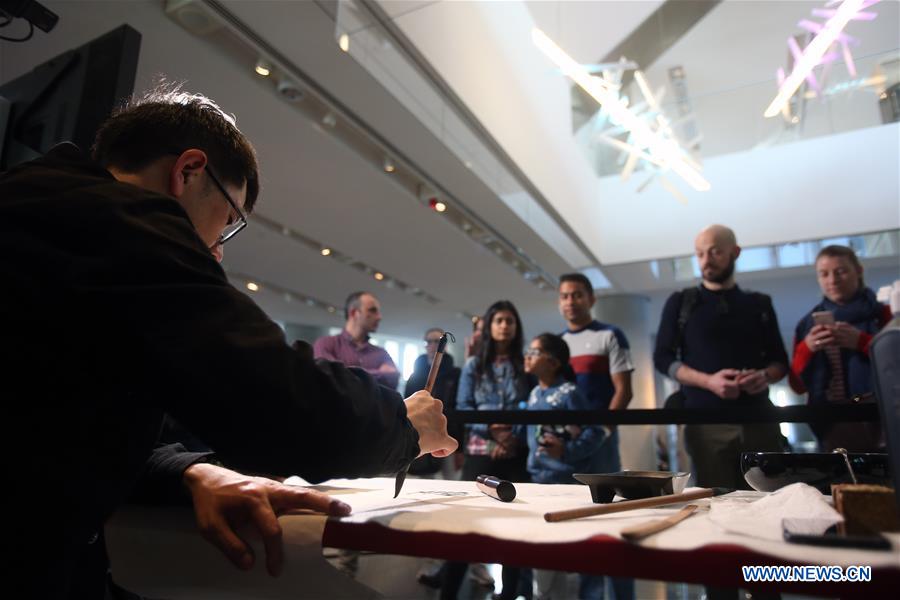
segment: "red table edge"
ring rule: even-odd
[[[752,565],[797,565],[802,564],[750,550],[735,544],[710,544],[690,550],[667,550],[636,545],[608,535],[599,535],[577,542],[535,544],[527,541],[505,540],[477,534],[456,534],[440,532],[419,532],[395,530],[378,523],[352,523],[329,518],[323,534],[323,546],[388,554],[426,557],[456,561],[506,564],[572,572],[762,590],[777,590],[808,595],[839,596],[864,594],[868,598],[895,598],[900,586],[900,559],[897,568],[883,567],[873,568],[871,582],[776,582],[754,583],[744,582],[741,567]],[[591,544],[592,553],[585,553],[585,543]],[[602,569],[597,568],[597,559],[602,559]]]

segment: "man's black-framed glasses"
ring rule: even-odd
[[[216,245],[222,245],[233,237],[247,226],[247,217],[243,211],[232,198],[223,185],[210,166],[206,165],[205,169],[212,180],[224,196],[226,200],[233,210],[236,217],[230,216],[228,222],[216,241]]]

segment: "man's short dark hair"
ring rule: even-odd
[[[195,148],[206,152],[210,164],[224,181],[235,186],[247,185],[244,209],[248,213],[252,212],[259,190],[258,165],[253,147],[235,125],[234,118],[224,113],[215,102],[204,96],[181,91],[181,85],[163,82],[142,96],[133,98],[102,124],[97,133],[91,150],[92,158],[105,167],[115,167],[130,173],[137,172],[162,157]]]
[[[361,305],[361,297],[364,295],[372,295],[368,292],[364,291],[357,291],[350,294],[345,300],[344,309],[345,320],[349,320],[349,314],[352,309],[359,309]]]
[[[589,295],[594,295],[593,287],[588,277],[581,273],[568,273],[560,276],[559,281],[559,287],[565,282],[571,282],[581,284]]]

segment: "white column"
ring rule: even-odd
[[[653,370],[651,335],[649,327],[649,298],[635,294],[605,295],[598,295],[594,310],[594,317],[601,322],[617,326],[623,331],[629,343],[632,360],[635,368],[632,374],[633,398],[628,408],[656,408],[655,388]],[[627,425],[619,427],[621,461],[623,469],[640,470],[656,470],[656,464],[654,436],[656,426],[648,425]]]

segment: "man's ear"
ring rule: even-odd
[[[733,252],[733,257],[735,260],[740,256],[741,252],[741,247],[735,244]]]
[[[208,163],[207,155],[202,150],[196,149],[188,149],[181,153],[173,164],[169,172],[169,186],[170,194],[176,198],[180,198],[191,186],[199,184],[200,180],[200,176]]]

